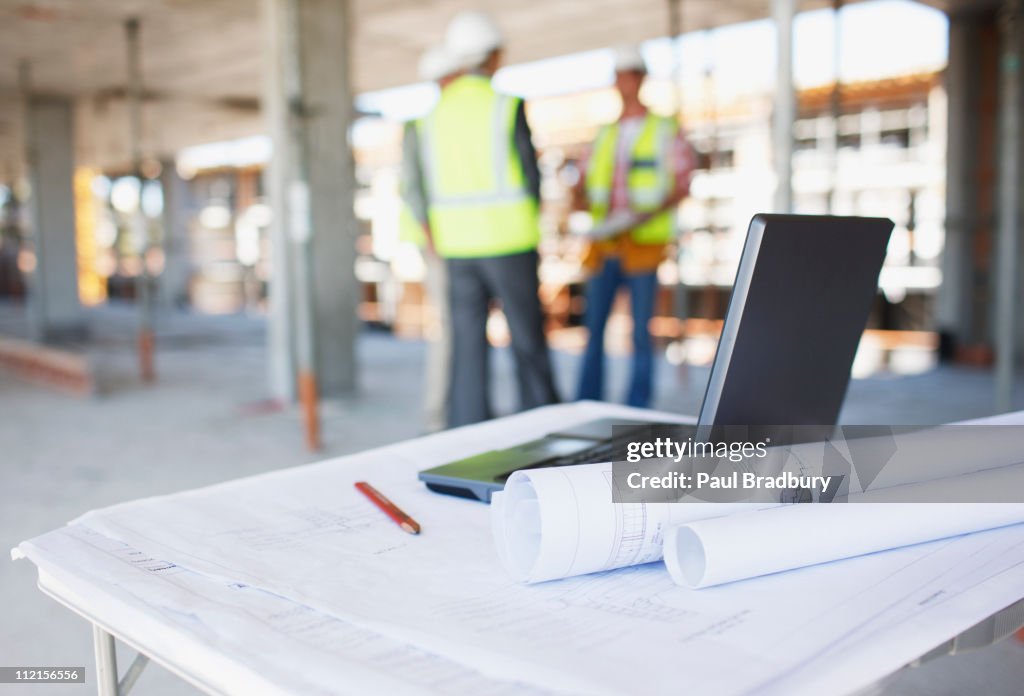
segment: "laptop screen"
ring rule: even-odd
[[[854,357],[876,295],[879,276],[893,224],[889,219],[821,216],[757,215],[751,221],[699,419],[705,433],[709,426],[741,425],[746,426],[834,425],[838,419],[848,385]]]

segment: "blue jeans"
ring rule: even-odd
[[[657,284],[656,272],[652,272],[633,275],[625,274],[618,259],[607,259],[598,274],[591,279],[587,286],[584,322],[589,334],[583,361],[578,393],[578,399],[602,400],[604,376],[604,336],[606,324],[617,292],[621,285],[626,285],[629,289],[633,319],[633,346],[632,373],[626,403],[631,406],[648,407],[651,401],[653,384],[653,344],[648,326],[653,315]]]

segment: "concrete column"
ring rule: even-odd
[[[273,146],[271,158],[265,170],[265,188],[272,215],[270,226],[271,268],[268,290],[268,375],[270,392],[275,398],[294,399],[296,388],[294,341],[294,317],[290,270],[291,249],[287,224],[286,192],[294,158],[290,155],[288,110],[283,61],[286,50],[287,7],[282,0],[262,0],[263,58],[263,84],[262,107]]]
[[[31,243],[36,259],[36,266],[29,279],[28,308],[33,339],[44,341],[58,341],[79,338],[85,330],[78,293],[77,260],[75,236],[75,213],[73,191],[74,158],[73,153],[73,103],[67,98],[40,98],[28,96],[26,100],[24,125],[31,192]]]
[[[189,234],[188,223],[191,217],[193,205],[188,184],[178,175],[173,159],[162,162],[160,179],[163,195],[162,225],[163,229],[163,246],[165,261],[158,288],[160,303],[166,307],[181,307],[189,302],[189,285],[192,273],[189,243]]]
[[[153,299],[153,280],[149,268],[149,253],[152,243],[147,224],[140,207],[135,214],[133,222],[134,244],[139,261],[139,272],[135,280],[138,321],[137,346],[139,361],[140,375],[143,381],[152,382],[156,380],[155,363],[155,345]],[[141,62],[140,21],[134,17],[124,22],[127,75],[128,131],[133,174],[142,186],[143,182],[142,126],[143,90]]]
[[[991,315],[994,277],[992,270],[994,240],[996,161],[998,151],[996,107],[999,101],[997,34],[994,13],[986,11],[951,14],[949,28],[949,59],[945,77],[947,97],[947,143],[945,245],[942,261],[943,282],[938,291],[935,319],[940,338],[940,358],[961,360],[981,365],[991,361],[993,320]]]
[[[772,130],[774,168],[777,180],[774,202],[774,213],[791,213],[793,206],[792,185],[793,126],[796,119],[797,104],[793,81],[793,22],[795,14],[796,0],[771,0],[771,9],[776,31],[777,72],[775,87]]]
[[[352,209],[356,179],[347,135],[354,115],[349,72],[351,22],[347,0],[263,0],[264,44],[264,109],[273,143],[273,155],[267,171],[267,191],[273,212],[269,344],[271,393],[283,398],[293,398],[296,390],[295,372],[303,356],[306,337],[301,320],[308,312],[312,355],[320,395],[335,396],[354,391],[356,384],[357,285],[354,274],[356,220]]]
[[[995,341],[996,411],[1011,411],[1016,357],[1016,321],[1019,310],[1020,292],[1018,269],[1020,245],[1021,139],[1021,15],[1021,0],[1005,0],[998,19],[1001,45],[1000,75],[998,195],[995,276],[994,337]]]
[[[830,166],[829,178],[830,184],[827,196],[827,210],[829,214],[836,214],[836,200],[839,178],[839,159],[840,125],[842,113],[841,70],[842,54],[842,26],[841,19],[843,4],[843,0],[833,0],[832,4],[833,14],[833,64],[834,84],[830,95],[830,113],[831,129],[828,135]]]
[[[955,15],[950,17],[948,61],[945,77],[947,100],[946,196],[945,241],[942,262],[942,284],[939,288],[935,308],[935,323],[942,339],[940,358],[947,359],[953,358],[954,342],[968,333],[970,304],[967,295],[970,277],[970,237],[974,224],[973,219],[975,192],[973,135],[976,131],[977,114],[973,108],[976,80],[973,79],[976,53],[972,50],[978,34],[976,23]]]

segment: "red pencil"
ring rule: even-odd
[[[419,534],[421,530],[420,524],[413,519],[367,482],[357,482],[354,486],[381,510],[386,514],[404,530],[411,534]]]

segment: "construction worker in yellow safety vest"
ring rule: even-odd
[[[447,425],[448,396],[451,360],[451,331],[448,307],[448,285],[445,264],[429,241],[428,203],[425,193],[420,155],[419,131],[422,126],[421,121],[409,121],[404,130],[401,190],[404,204],[399,211],[399,238],[401,242],[413,244],[420,248],[424,263],[424,284],[433,319],[426,328],[428,340],[424,389],[424,426],[429,433],[443,430]],[[442,46],[434,46],[423,53],[418,68],[419,77],[424,81],[435,82],[441,92],[458,77],[461,71]]]
[[[583,265],[591,273],[586,292],[584,323],[589,333],[579,380],[578,399],[604,399],[604,331],[619,287],[626,286],[629,290],[633,320],[632,372],[625,402],[632,406],[649,407],[653,392],[653,346],[649,328],[657,296],[657,271],[668,245],[676,236],[676,209],[687,193],[696,158],[675,119],[651,114],[638,98],[647,70],[640,48],[631,45],[615,48],[615,84],[623,103],[620,119],[600,129],[585,164],[577,190],[578,207],[589,208],[593,221]]]
[[[465,71],[443,90],[434,109],[417,124],[424,195],[428,203],[426,233],[437,254],[445,260],[452,331],[452,367],[448,397],[449,428],[491,418],[487,321],[492,301],[499,300],[508,323],[521,409],[526,409],[557,402],[538,291],[538,263],[540,175],[522,100],[495,92],[490,78],[500,65],[503,43],[501,32],[486,12],[466,11],[455,16],[446,30],[445,49]]]

